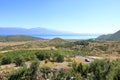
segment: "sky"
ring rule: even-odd
[[[35,28],[39,27],[57,30],[73,32],[78,33],[113,33],[119,30],[120,30],[120,0],[0,0],[0,27],[14,27],[31,28]]]

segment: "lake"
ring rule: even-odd
[[[75,39],[79,40],[92,39],[96,38],[100,35],[97,34],[95,35],[71,35],[73,36],[69,35],[52,35],[46,36],[46,35],[44,36],[40,35],[41,36],[38,35],[34,37],[38,37],[46,39],[51,39],[56,38],[69,39]]]

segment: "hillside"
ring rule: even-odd
[[[38,40],[42,38],[33,37],[31,36],[19,35],[14,35],[12,36],[0,36],[0,42],[12,42],[13,40],[13,42],[26,41]]]
[[[120,30],[116,32],[115,33],[106,35],[102,35],[95,39],[98,40],[102,41],[106,40],[110,41],[115,40],[120,40]]]
[[[102,35],[95,39],[98,40],[108,40],[112,35],[113,34],[109,34],[105,35]]]

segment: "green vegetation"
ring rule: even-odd
[[[73,53],[79,55],[91,55],[98,54],[102,52],[103,53],[112,52],[110,53],[117,51],[118,53],[117,49],[118,50],[120,46],[119,47],[120,43],[116,41],[117,42],[99,42],[91,40],[86,40],[70,41],[64,40],[59,38],[55,38],[55,39],[50,40],[46,41],[48,40],[39,41],[35,42],[36,41],[26,43],[24,44],[14,45],[2,46],[0,47],[0,51],[13,50],[29,50],[27,49],[32,50],[41,50],[39,49],[43,50],[41,49],[48,50],[56,50],[69,51],[69,53]],[[37,56],[38,58],[38,55]]]
[[[84,40],[82,41],[78,41],[74,42],[76,46],[77,45],[88,46],[89,44],[90,43],[86,40],[87,41]]]
[[[39,79],[44,80],[48,79],[53,80],[119,80],[120,78],[120,68],[119,70],[120,64],[120,60],[117,58],[116,57],[119,57],[120,52],[119,48],[120,42],[114,41],[116,42],[109,42],[103,41],[101,42],[89,40],[67,41],[59,38],[54,38],[56,39],[40,41],[36,42],[37,41],[29,42],[24,44],[9,46],[11,45],[5,46],[1,46],[0,59],[0,63],[1,67],[0,70],[5,74],[1,75],[0,73],[0,77],[3,76],[2,79],[5,80],[35,80]],[[90,61],[86,62],[82,57],[86,59],[87,58],[92,56],[95,57],[101,58],[101,54],[103,59],[99,60],[90,58],[94,61]],[[10,71],[11,67],[9,68],[8,64],[9,65],[15,66],[12,69],[12,71]],[[8,69],[7,67],[5,68],[4,67],[4,66],[8,66]],[[114,59],[116,60],[111,59],[112,58],[116,58]],[[6,73],[5,71],[4,73],[4,68],[5,69]],[[112,54],[113,57],[111,57]],[[86,56],[88,57],[83,57]],[[109,59],[104,59],[107,58]]]
[[[8,80],[36,80],[38,78],[45,79],[49,78],[51,80],[61,80],[65,79],[70,80],[70,79],[77,80],[119,80],[120,78],[120,68],[119,70],[120,65],[118,64],[120,64],[120,60],[114,60],[112,61],[105,59],[102,60],[94,60],[96,61],[89,63],[91,64],[81,64],[83,63],[78,64],[76,63],[72,63],[71,69],[69,70],[65,69],[67,70],[62,69],[58,70],[59,71],[55,70],[52,72],[51,73],[52,69],[51,68],[46,66],[40,67],[39,66],[39,61],[33,61],[33,62],[29,68],[26,68],[25,66],[14,72],[9,74],[6,78]]]
[[[63,62],[64,60],[64,56],[59,54],[56,59],[57,62]]]
[[[56,80],[69,79],[67,78],[71,79],[74,78],[76,80],[119,80],[120,78],[119,74],[120,76],[119,69],[120,71],[119,66],[120,66],[119,64],[120,60],[116,60],[111,62],[108,60],[96,60],[96,61],[91,63],[87,65],[83,64],[79,63],[81,64],[76,64],[76,66],[73,66],[73,70],[69,71],[69,72],[65,70],[61,70],[57,75],[57,78],[56,76],[52,77],[55,78],[52,80],[54,80],[58,79]]]
[[[107,51],[108,49],[108,47],[106,46],[95,46],[98,48],[103,51]]]
[[[48,75],[48,72],[49,74],[51,70],[50,67],[44,66],[40,69],[41,72],[47,75]]]
[[[14,61],[14,62],[16,65],[17,66],[23,66],[25,63],[25,61],[23,57],[21,56],[17,56]]]
[[[9,79],[7,80],[35,80],[43,74],[43,79],[50,78],[53,80],[71,79],[80,80],[119,80],[119,70],[120,64],[119,66],[120,60],[116,60],[112,61],[106,59],[104,60],[94,60],[96,61],[89,63],[91,64],[85,64],[79,63],[81,64],[75,63],[71,64],[72,69],[68,71],[69,70],[62,70],[62,69],[56,72],[56,70],[53,75],[49,76],[48,74],[51,74],[51,68],[46,66],[40,67],[39,66],[39,62],[38,60],[45,60],[48,59],[49,61],[53,61],[51,60],[52,58],[54,62],[62,62],[64,61],[64,57],[66,57],[66,55],[70,55],[69,52],[67,54],[65,51],[61,51],[57,50],[58,51],[50,50],[23,50],[21,51],[17,51],[9,52],[5,53],[0,56],[1,64],[6,64],[15,63],[17,67],[18,66],[22,66],[24,67],[22,67],[18,70],[14,72],[9,74],[9,76],[5,77]],[[29,68],[27,68],[24,66],[22,65],[26,65],[23,63],[26,61],[33,61],[33,63],[31,65]],[[36,62],[33,60],[37,60]]]
[[[23,68],[18,70],[19,71],[14,72],[11,74],[10,75],[7,80],[36,80],[37,78],[38,73],[39,69],[39,62],[35,61],[31,64],[30,68],[26,69],[28,68],[24,67]]]
[[[27,41],[40,40],[42,38],[30,37],[32,36],[19,35],[15,35],[13,36],[0,36],[0,42],[16,42],[20,41],[18,42],[23,41]]]
[[[120,55],[120,49],[116,51],[119,53]]]
[[[54,62],[63,62],[64,61],[64,57],[68,56],[66,55],[70,56],[71,54],[70,55],[68,50],[68,52],[64,51],[62,51],[56,50],[58,51],[50,50],[17,50],[19,51],[15,51],[7,52],[3,54],[1,54],[0,59],[0,61],[2,65],[6,64],[15,63],[17,67],[18,66],[22,66],[23,65],[25,61],[40,60],[44,60],[49,59],[50,61],[50,58],[55,59]],[[61,53],[61,54],[58,53],[62,52]]]
[[[8,64],[12,63],[12,58],[9,54],[8,56],[4,56],[0,59],[1,61],[0,60],[1,64],[1,65]]]

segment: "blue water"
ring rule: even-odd
[[[92,39],[96,38],[100,35],[71,35],[73,36],[69,35],[70,36],[66,35],[68,36],[62,35],[57,35],[59,36],[55,35],[50,35],[52,36],[48,35],[50,36],[36,36],[34,37],[38,37],[46,39],[51,39],[56,38],[69,39],[75,39],[79,40]]]

